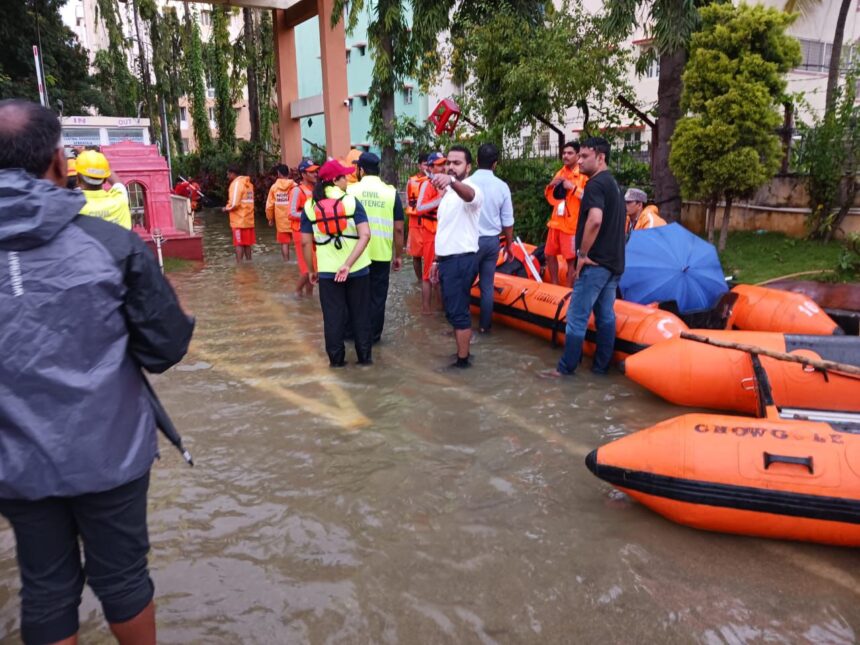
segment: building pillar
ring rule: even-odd
[[[346,45],[344,21],[340,20],[335,28],[331,28],[331,17],[334,0],[317,0],[317,9],[319,20],[320,43],[323,89],[323,104],[325,119],[326,143],[328,156],[344,158],[350,149],[349,109],[345,102],[348,98],[348,89],[346,63]]]
[[[302,141],[300,120],[291,118],[291,103],[298,99],[298,80],[294,26],[288,23],[285,10],[273,10],[273,31],[276,75],[276,91],[279,115],[278,122],[281,151],[281,161],[289,165],[297,165],[302,157]]]

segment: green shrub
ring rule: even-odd
[[[535,159],[502,159],[497,168],[497,175],[508,184],[511,189],[515,220],[515,234],[521,237],[523,241],[535,244],[544,243],[546,236],[546,224],[552,210],[544,197],[544,189],[561,165],[559,159],[549,158],[537,158]]]

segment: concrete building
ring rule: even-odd
[[[321,58],[318,17],[314,15],[294,28],[298,83],[298,100],[292,103],[291,117],[300,123],[303,155],[309,155],[326,147],[325,120],[323,115]],[[374,146],[368,135],[370,127],[370,101],[369,92],[372,79],[373,59],[367,40],[367,15],[363,13],[353,33],[347,34],[345,51],[348,91],[343,100],[348,102],[351,147],[369,150]],[[102,22],[96,19],[96,0],[70,0],[63,8],[64,21],[76,34],[89,53],[92,62],[97,51],[107,48],[108,38]],[[428,97],[420,93],[416,82],[406,82],[397,91],[395,108],[398,116],[406,116],[421,121],[428,116]],[[184,96],[179,103],[179,118],[184,152],[192,151],[196,148],[189,100]],[[199,25],[203,41],[207,42],[212,36],[212,5],[193,1],[190,6]],[[237,112],[236,139],[250,139],[250,124],[247,99],[247,89],[243,89],[242,97],[235,105]],[[212,137],[218,136],[215,118],[215,92],[207,75],[207,109]],[[244,25],[241,9],[234,8],[229,25],[230,37],[234,40],[240,36]],[[120,5],[126,34],[131,38],[136,37],[130,3]],[[185,4],[182,0],[158,0],[159,7],[173,7],[180,17],[184,16]],[[145,26],[141,24],[145,48],[151,56],[151,48]]]
[[[808,121],[814,116],[823,115],[829,62],[836,20],[841,0],[823,0],[806,15],[800,17],[789,30],[801,43],[803,62],[787,76],[789,94],[802,93],[806,104],[799,107],[797,118]],[[657,102],[659,63],[655,61],[643,75],[637,75],[632,68],[627,78],[633,90],[629,98],[644,112],[652,114]],[[523,144],[530,143],[532,155],[553,156],[557,154],[557,138],[553,132],[542,127],[532,131],[526,128],[522,133]],[[644,155],[650,149],[651,129],[633,116],[624,118],[622,131],[627,142],[640,145]],[[860,39],[860,0],[854,10],[850,11],[846,25],[843,52],[845,56],[850,45]],[[583,116],[578,108],[571,108],[566,111],[564,124],[555,124],[563,128],[568,138],[577,137],[582,130]],[[623,45],[630,48],[636,56],[652,43],[641,25]],[[586,8],[595,13],[603,10],[602,0],[583,0]],[[780,9],[785,5],[784,0],[764,0],[761,4]]]

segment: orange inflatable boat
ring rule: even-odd
[[[730,291],[738,296],[731,313],[728,323],[730,327],[743,330],[760,331],[769,331],[796,334],[839,335],[844,333],[834,320],[811,299],[803,294],[750,285],[737,285]]]
[[[681,405],[763,415],[762,389],[770,391],[775,406],[813,410],[860,412],[860,378],[834,372],[822,372],[802,365],[763,356],[755,357],[743,351],[715,347],[694,341],[677,338],[650,347],[624,360],[622,370],[628,377],[670,402]],[[860,366],[860,338],[845,336],[808,336],[761,332],[696,330],[697,334],[720,340],[748,344],[779,352],[799,354],[809,358],[829,360]]]
[[[564,344],[567,311],[572,290],[561,286],[538,282],[496,272],[494,283],[494,321],[549,340],[555,344]],[[658,309],[616,299],[615,305],[616,321],[616,339],[614,360],[620,360],[655,343],[679,336],[680,331],[687,331],[687,326],[673,314]],[[587,354],[594,354],[594,321],[592,315],[584,349]],[[478,287],[474,286],[471,293],[473,313],[479,313],[480,295]]]
[[[592,473],[668,519],[698,529],[780,539],[789,539],[847,546],[860,546],[860,433],[860,426],[842,427],[821,423],[696,414],[673,418],[600,447],[588,455],[585,463]]]

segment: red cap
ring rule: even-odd
[[[319,180],[324,181],[332,181],[338,177],[347,175],[355,172],[355,167],[342,165],[338,160],[330,160],[326,162],[319,168],[318,175]]]

